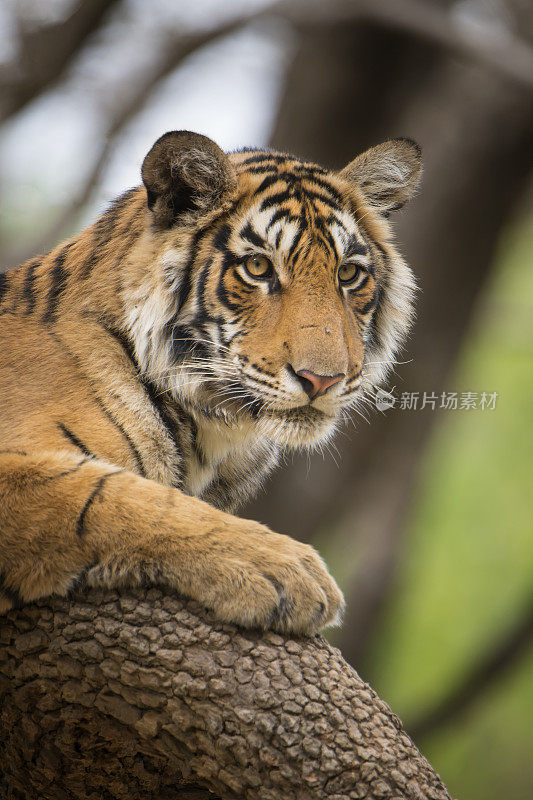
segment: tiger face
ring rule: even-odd
[[[394,247],[385,214],[401,206],[416,189],[421,169],[419,148],[409,140],[392,140],[368,151],[338,173],[281,153],[247,150],[225,155],[213,142],[197,134],[172,132],[158,140],[144,161],[143,173],[155,236],[161,238],[163,256],[154,266],[153,283],[135,305],[129,323],[139,362],[145,372],[178,400],[233,425],[253,426],[259,435],[281,446],[314,446],[330,436],[339,420],[384,376],[411,322],[414,281],[411,272]]]

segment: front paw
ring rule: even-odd
[[[324,626],[339,623],[344,606],[343,596],[318,553],[310,546],[271,531],[260,524],[216,512],[216,527],[206,526],[203,531],[185,535],[167,531],[144,538],[133,547],[110,555],[87,571],[87,585],[111,588],[136,585],[162,585],[174,588],[179,594],[197,601],[214,612],[218,619],[250,628],[271,629],[288,634],[313,634]]]
[[[320,556],[311,546],[299,543],[287,536],[279,535],[256,523],[243,520],[235,520],[230,530],[215,531],[197,552],[197,568],[185,592],[213,610],[219,619],[252,628],[271,629],[288,634],[313,634],[322,627],[340,622],[344,604],[343,596]]]

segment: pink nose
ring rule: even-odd
[[[319,375],[307,370],[301,370],[295,373],[300,379],[303,388],[311,399],[322,395],[326,392],[328,388],[336,384],[344,378],[344,374],[340,373],[332,376],[323,375]]]

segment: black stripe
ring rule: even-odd
[[[314,165],[307,165],[303,163],[294,163],[289,161],[284,170],[280,172],[280,167],[279,163],[261,163],[249,166],[246,172],[259,175],[271,173],[280,176],[288,176],[292,181],[297,180],[314,181],[319,185],[326,189],[330,190],[333,196],[337,196],[341,202],[342,200],[341,196],[336,189],[320,176],[328,177],[328,170]]]
[[[243,259],[229,249],[227,249],[224,251],[221,267],[222,274],[235,266],[243,260]]]
[[[81,440],[62,423],[58,423],[58,426],[67,439],[86,455],[90,458],[96,458],[95,454],[85,446]]]
[[[296,186],[301,190],[301,175],[286,169],[278,169],[270,175],[266,175],[262,182],[257,188],[254,193],[257,194],[267,189],[279,181],[283,181],[289,186],[293,187]]]
[[[90,461],[94,457],[86,457],[82,459],[78,463],[75,467],[50,476],[45,477],[41,482],[42,483],[60,478],[65,476],[70,475],[78,471],[82,466]]]
[[[182,451],[180,442],[178,437],[175,423],[166,409],[164,404],[161,400],[161,391],[153,384],[147,380],[142,380],[142,384],[147,393],[155,414],[160,418],[161,423],[172,442],[178,455],[182,457]]]
[[[297,221],[299,218],[295,216],[287,209],[280,208],[274,213],[269,222],[267,226],[267,232],[272,227],[279,221],[285,219],[285,223],[289,223],[293,221]]]
[[[264,248],[268,245],[264,240],[252,227],[249,221],[241,231],[239,235],[244,239],[248,241],[252,244],[260,248]]]
[[[115,339],[117,343],[122,349],[134,368],[136,373],[140,374],[140,368],[135,358],[133,346],[132,344],[123,332],[116,328],[114,326],[109,320],[97,318],[92,315],[87,315],[95,322],[101,327],[102,327],[109,336]]]
[[[336,211],[340,210],[339,209],[338,205],[334,199],[322,193],[317,191],[305,190],[304,194],[307,198],[313,202],[319,202],[327,206],[331,209]]]
[[[19,592],[15,589],[8,587],[5,582],[6,579],[3,571],[0,571],[0,590],[13,604],[14,608],[21,608],[24,604],[21,596]]]
[[[369,313],[372,309],[376,307],[377,303],[377,292],[376,295],[364,305],[362,309],[360,309],[358,313],[362,315]]]
[[[207,463],[205,454],[198,442],[198,427],[192,415],[182,406],[175,408],[182,424],[189,429],[190,437],[190,443],[193,451],[199,463],[205,466]]]
[[[299,227],[294,237],[288,252],[286,255],[286,260],[289,261],[293,256],[300,242],[304,232],[305,226],[305,222],[301,219]]]
[[[325,190],[337,204],[342,205],[343,201],[343,198],[339,191],[318,175],[312,173],[307,174],[301,176],[303,178],[311,183],[315,183],[321,188]]]
[[[253,155],[242,160],[239,164],[254,164],[267,162],[282,163],[286,161],[291,157],[283,154],[272,153],[265,151]]]
[[[284,202],[291,198],[292,194],[289,188],[284,190],[273,194],[265,198],[262,202],[259,210],[262,211],[266,210],[266,209]]]
[[[244,289],[249,290],[245,293],[248,294],[256,291],[258,285],[255,283],[252,284],[247,281],[240,275],[237,270],[234,274],[234,279],[238,281],[242,285]]]
[[[48,292],[47,299],[47,306],[42,318],[45,323],[53,322],[56,315],[60,298],[66,287],[67,273],[64,268],[65,259],[72,243],[67,243],[62,249],[56,257],[54,261],[54,265],[51,273],[52,277],[52,283]]]
[[[337,256],[337,252],[336,243],[334,238],[330,229],[324,222],[321,217],[316,217],[315,220],[316,228],[322,242],[327,250],[329,248],[330,251]]]
[[[108,418],[115,426],[119,430],[123,437],[127,442],[134,456],[138,470],[142,477],[146,477],[144,468],[141,456],[134,442],[121,424],[105,406],[99,398],[95,396],[95,399],[102,409]]]
[[[176,315],[165,324],[163,331],[166,338],[170,338],[175,323],[175,319],[182,309],[186,302],[192,289],[192,271],[198,255],[200,244],[205,235],[209,232],[209,226],[205,226],[195,232],[191,241],[189,258],[183,272],[183,279],[178,292],[179,295],[178,300]]]
[[[274,185],[282,179],[282,174],[276,172],[265,175],[266,176],[261,183],[257,188],[253,194],[258,194],[268,189]]]
[[[248,173],[260,175],[277,174],[279,169],[278,165],[274,163],[267,164],[254,166],[253,165],[248,167],[247,172]]]
[[[115,471],[102,475],[98,480],[93,490],[87,499],[78,518],[76,526],[76,531],[79,538],[83,537],[84,533],[84,524],[86,515],[90,507],[101,491],[107,479],[114,475],[120,474],[124,470],[115,470]]]
[[[378,329],[378,320],[379,312],[372,317],[368,329],[366,347],[370,350],[376,347],[382,347],[382,343],[380,333]],[[378,309],[382,299],[382,288],[378,287],[374,296],[376,309]]]
[[[344,257],[347,258],[356,255],[368,255],[368,249],[365,244],[366,243],[360,241],[355,235],[350,235],[344,254]]]
[[[90,275],[92,270],[102,255],[107,245],[110,243],[117,220],[125,206],[136,192],[135,187],[128,190],[114,200],[108,208],[95,224],[94,229],[94,246],[84,263],[81,272],[81,279],[87,279]]]
[[[355,294],[361,292],[365,287],[369,281],[370,275],[365,273],[360,283],[359,283],[352,287],[349,285],[344,286],[344,288],[347,292]]]
[[[213,239],[212,245],[218,250],[223,251],[226,249],[231,231],[231,227],[227,224],[223,224],[217,231]]]
[[[200,354],[205,349],[197,342],[186,350],[181,346],[176,345],[180,338],[190,339],[190,329],[185,326],[178,325],[176,321],[192,290],[192,271],[198,256],[198,252],[202,239],[210,233],[210,224],[196,231],[192,238],[190,254],[184,273],[183,281],[180,287],[176,315],[166,322],[163,328],[163,334],[166,339],[170,339],[170,343],[173,358],[179,361],[183,354],[193,352]],[[228,225],[223,225],[218,230],[213,238],[212,245],[223,252],[229,238],[231,231]],[[187,334],[176,338],[176,331]]]
[[[5,273],[0,273],[0,304],[3,298],[9,287],[9,279]]]
[[[73,594],[85,590],[87,587],[87,575],[90,570],[98,565],[99,561],[95,561],[82,569],[72,581],[65,596],[70,599]]]
[[[174,364],[180,364],[186,356],[192,356],[205,357],[207,354],[207,350],[204,344],[198,341],[194,338],[192,329],[189,326],[174,324],[172,328],[170,347],[171,345],[171,357]]]
[[[146,393],[153,408],[153,413],[158,416],[163,427],[173,443],[178,455],[181,455],[181,447],[175,430],[175,426],[171,418],[160,399],[161,392],[156,386],[146,379],[140,374],[140,369],[135,359],[133,350],[129,341],[122,332],[112,327],[106,322],[99,320],[99,323],[109,335],[116,339],[117,343],[121,346],[138,374],[139,380]]]
[[[212,266],[212,259],[208,258],[200,273],[196,287],[196,297],[198,307],[196,311],[195,316],[191,323],[191,327],[199,329],[205,335],[205,331],[203,324],[207,321],[215,321],[212,314],[208,310],[206,306],[205,297],[207,282]],[[202,343],[202,349],[204,353],[208,352]]]
[[[94,246],[84,263],[80,275],[81,279],[84,280],[88,278],[100,258],[102,251],[108,243],[107,239],[97,233],[97,238]]]
[[[373,240],[372,243],[378,250],[385,259],[388,260],[389,256],[388,252],[387,251],[383,245],[382,245],[377,241]],[[358,224],[361,220],[357,220]]]
[[[329,171],[325,168],[318,165],[307,162],[301,162],[293,165],[293,167],[299,176],[307,180],[315,180],[319,183],[323,182],[325,186],[329,186],[330,184],[323,180],[322,176],[327,177]],[[331,188],[336,191],[332,186]]]
[[[216,292],[218,300],[224,305],[231,310],[236,312],[241,310],[239,305],[231,301],[224,285],[224,272],[221,272],[219,276]]]
[[[38,259],[31,262],[28,266],[25,277],[23,287],[22,296],[26,303],[26,313],[29,314],[33,311],[36,302],[34,294],[35,268],[40,265],[40,260]]]
[[[107,417],[115,426],[120,432],[130,447],[130,448],[134,455],[140,474],[145,478],[145,473],[141,457],[135,445],[130,437],[121,424],[117,421],[113,415],[106,407],[97,394],[93,390],[92,394],[95,402]],[[63,347],[76,362],[79,362],[79,358],[70,350],[63,340],[52,331],[48,331],[52,335],[55,341]]]
[[[161,390],[140,374],[140,369],[135,359],[134,352],[130,342],[122,332],[112,326],[108,321],[98,320],[93,318],[110,336],[114,338],[123,349],[125,354],[129,359],[137,374],[140,384],[145,391],[152,406],[152,411],[159,419],[162,426],[173,443],[178,456],[182,456],[180,443],[177,436],[176,427],[173,421],[161,401]],[[77,439],[77,446],[82,446],[81,442]],[[65,432],[67,436],[69,432]]]

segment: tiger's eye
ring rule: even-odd
[[[340,266],[338,270],[338,278],[341,283],[349,283],[354,281],[360,272],[360,268],[356,264],[352,263],[345,263]]]
[[[271,261],[264,255],[257,254],[248,257],[244,263],[245,268],[251,277],[258,279],[267,279],[272,275],[273,269]]]

